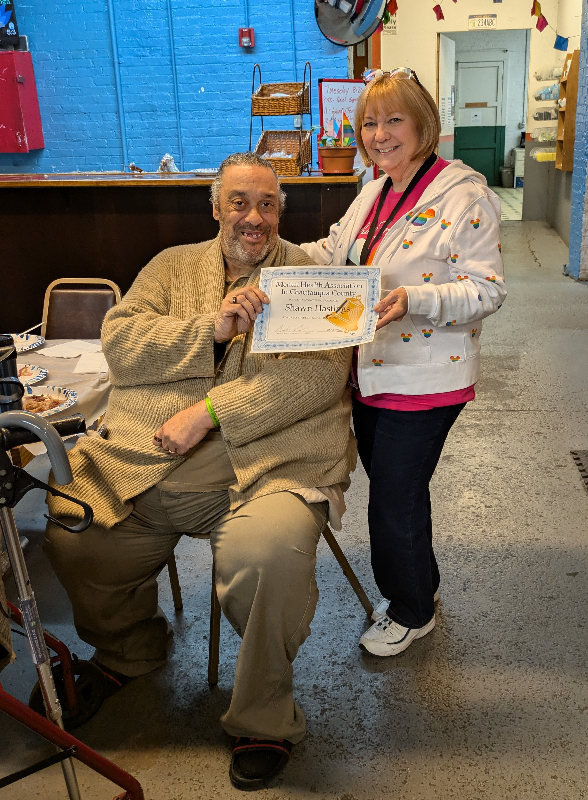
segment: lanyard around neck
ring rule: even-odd
[[[437,160],[436,154],[432,153],[425,161],[414,176],[384,223],[380,228],[376,235],[375,232],[378,222],[379,217],[389,191],[392,187],[392,181],[390,177],[387,178],[382,189],[377,207],[366,239],[361,252],[360,264],[365,265],[371,253],[380,241],[397,212],[404,202],[421,179]]]

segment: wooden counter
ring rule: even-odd
[[[167,247],[211,239],[217,235],[218,225],[212,216],[209,193],[213,177],[187,173],[168,175],[153,173],[73,173],[69,174],[0,174],[0,196],[2,222],[0,316],[0,331],[22,331],[41,320],[44,290],[51,281],[60,277],[100,277],[113,279],[125,293],[140,269],[156,254]],[[341,218],[361,188],[359,176],[324,176],[318,174],[280,179],[287,196],[286,210],[280,224],[280,236],[295,243],[315,240],[327,234],[330,226]]]

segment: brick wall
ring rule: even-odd
[[[588,0],[583,0],[582,9],[582,34],[580,48],[578,94],[575,135],[574,162],[572,181],[572,196],[568,270],[570,275],[575,278],[588,279],[588,265],[580,263],[588,258],[586,243],[588,239],[588,211],[585,207],[586,187],[588,160]],[[581,252],[584,243],[584,259],[581,259]]]
[[[312,0],[293,0],[295,20],[293,40],[290,0],[277,0],[273,3],[249,0],[249,24],[255,28],[255,48],[251,51],[238,47],[238,28],[245,25],[245,0],[171,0],[177,79],[178,105],[176,99],[167,0],[113,0],[128,160],[147,170],[156,169],[164,152],[171,152],[179,166],[181,141],[185,169],[215,166],[229,153],[248,149],[251,80],[254,62],[260,63],[264,82],[294,80],[294,51],[297,79],[301,82],[305,60],[311,61],[313,69],[313,123],[318,124],[318,77],[347,77],[347,51],[328,43],[316,26]],[[0,172],[53,172],[119,170],[123,166],[123,151],[107,0],[63,0],[55,13],[53,5],[37,0],[19,0],[17,8],[20,33],[27,35],[34,63],[46,148],[26,154],[0,154]],[[291,117],[265,119],[265,129],[292,129]],[[261,129],[258,118],[254,122],[254,145]]]

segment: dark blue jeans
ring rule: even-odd
[[[448,433],[465,404],[461,404],[421,411],[399,411],[375,408],[354,400],[353,417],[360,459],[370,479],[368,518],[371,546],[371,558],[375,581],[382,595],[390,601],[388,616],[405,627],[419,628],[427,624],[434,614],[433,596],[439,585],[440,576],[432,544],[432,526],[429,484],[438,462]]]

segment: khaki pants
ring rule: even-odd
[[[82,533],[70,533],[49,522],[44,548],[72,603],[78,636],[95,647],[97,658],[104,665],[130,676],[138,676],[161,666],[166,660],[173,632],[157,601],[157,578],[182,534],[209,535],[215,563],[218,598],[224,613],[242,639],[231,703],[221,722],[228,734],[300,741],[305,733],[305,715],[292,698],[292,663],[302,642],[307,638],[318,598],[315,576],[316,548],[327,517],[327,503],[310,504],[288,491],[257,498],[230,513],[227,491],[189,493],[171,492],[153,488],[136,498],[133,514],[109,530],[93,525]]]

